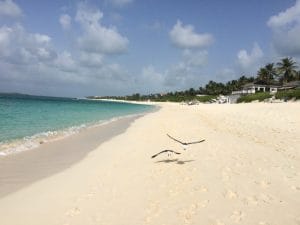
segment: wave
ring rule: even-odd
[[[21,139],[18,139],[10,141],[6,141],[0,142],[0,157],[4,157],[8,155],[15,154],[26,151],[34,149],[40,146],[45,143],[56,141],[67,137],[83,131],[90,128],[102,126],[121,119],[124,118],[131,118],[144,115],[144,113],[140,113],[138,114],[134,114],[112,118],[108,120],[102,120],[92,123],[82,124],[78,126],[74,126],[61,130],[41,132],[34,135],[25,137]]]

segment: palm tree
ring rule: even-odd
[[[251,82],[254,82],[254,77],[247,77],[244,75],[243,75],[236,81],[238,82],[237,85],[240,89],[243,85],[244,85]]]
[[[261,81],[263,81],[267,84],[270,84],[273,79],[274,81],[274,76],[278,75],[276,74],[276,70],[274,66],[274,63],[270,63],[265,66],[265,67],[259,69],[257,79]]]
[[[260,69],[257,74],[257,80],[262,81],[264,81],[266,84],[268,81],[268,73],[266,69],[267,68],[260,68]]]
[[[296,63],[291,57],[287,58],[288,57],[281,59],[281,62],[277,63],[278,69],[282,76],[280,79],[283,83],[289,82],[289,81],[293,80],[296,75],[296,67],[297,69]]]
[[[274,80],[274,79],[277,75],[277,71],[274,65],[274,63],[270,63],[266,65],[265,68],[267,72],[269,80],[270,81]]]

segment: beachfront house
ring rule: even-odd
[[[259,92],[265,92],[276,93],[279,89],[282,86],[275,84],[264,84],[260,82],[252,82],[254,83],[249,83],[244,85],[242,88],[242,90],[237,91],[233,91],[232,93],[233,95],[246,94],[253,94]]]

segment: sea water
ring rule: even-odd
[[[22,151],[31,149],[38,146],[43,143],[65,137],[78,132],[91,126],[96,126],[109,121],[115,120],[121,117],[141,114],[154,108],[153,106],[105,101],[49,97],[33,96],[13,94],[0,94],[0,156],[11,154]]]

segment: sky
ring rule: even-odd
[[[51,0],[0,0],[0,92],[17,92],[29,94],[72,97],[115,95],[161,93],[203,86],[210,80],[225,82],[243,76],[255,76],[258,69],[270,62],[277,62],[284,57],[292,57],[298,64],[300,60],[300,0],[153,0]]]

